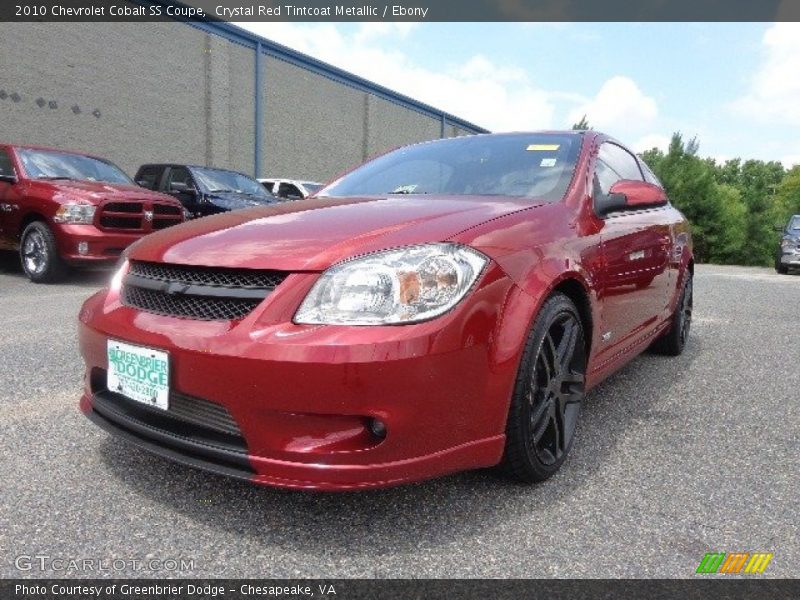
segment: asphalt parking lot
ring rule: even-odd
[[[544,484],[529,488],[508,482],[492,470],[458,474],[430,482],[386,490],[332,495],[276,491],[195,471],[143,453],[114,440],[84,418],[77,409],[82,369],[76,341],[76,315],[82,300],[105,282],[108,273],[82,273],[64,285],[40,286],[26,282],[12,256],[0,253],[0,449],[2,576],[165,576],[165,571],[91,571],[17,570],[18,556],[48,555],[51,559],[193,560],[194,570],[170,574],[198,577],[692,577],[705,552],[774,552],[765,577],[800,577],[800,548],[797,493],[800,488],[800,343],[800,276],[779,276],[769,269],[698,266],[695,288],[695,320],[687,352],[677,359],[645,354],[589,394],[573,451],[561,472]]]

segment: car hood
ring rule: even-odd
[[[95,204],[99,204],[107,200],[142,200],[146,199],[163,202],[178,203],[175,199],[170,196],[149,190],[136,185],[116,184],[88,181],[50,180],[45,181],[39,180],[31,180],[30,185],[33,190],[47,191],[52,194],[55,200],[64,201],[78,199]]]
[[[446,240],[469,228],[492,219],[535,206],[538,202],[529,199],[459,196],[420,196],[404,196],[336,199],[324,198],[237,211],[199,219],[152,234],[131,247],[130,257],[137,260],[211,266],[303,271],[318,271],[348,257],[388,248]]]
[[[265,198],[261,198],[244,194],[240,194],[235,192],[217,192],[211,193],[205,195],[207,200],[216,206],[225,210],[234,210],[251,207],[268,205],[277,201],[275,199]]]

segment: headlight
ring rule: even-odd
[[[799,243],[795,241],[795,240],[787,238],[786,239],[782,239],[781,243],[781,247],[784,251],[788,249],[793,248]]]
[[[378,252],[337,264],[328,269],[315,284],[296,313],[294,321],[300,324],[336,324],[359,325],[404,324],[430,319],[445,313],[458,303],[470,289],[489,260],[483,254],[469,248],[453,244],[439,243]]]
[[[109,284],[110,290],[117,292],[121,289],[123,280],[129,269],[129,262],[125,254],[123,254],[118,261],[115,267],[114,272]]]
[[[60,206],[53,219],[57,223],[82,224],[92,224],[96,208],[96,206],[87,204],[77,204],[71,203]]]

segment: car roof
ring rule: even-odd
[[[228,172],[237,174],[252,178],[251,176],[245,173],[231,169],[226,168],[183,163],[146,163],[139,166],[137,172],[143,168],[154,167],[162,168],[165,167],[178,167],[192,169],[194,168],[199,169],[207,169]]]
[[[307,184],[318,185],[325,185],[321,182],[318,182],[310,180],[299,179],[281,178],[259,178],[258,181],[263,183],[266,182],[275,183],[279,182],[297,184],[303,185]]]

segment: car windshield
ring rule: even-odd
[[[17,151],[28,178],[37,179],[92,181],[121,184],[133,184],[132,180],[118,167],[108,161],[83,155],[57,151],[22,148]]]
[[[794,231],[800,230],[800,216],[794,216],[790,221],[788,228],[789,230]]]
[[[313,194],[321,190],[325,185],[316,183],[308,182],[303,182],[302,186],[303,185],[309,194]]]
[[[404,147],[377,158],[356,169],[322,190],[319,195],[327,197],[364,196],[394,194],[426,194],[504,196],[534,198],[555,202],[562,198],[572,178],[582,139],[581,134],[515,134],[466,136]]]
[[[208,193],[223,192],[233,192],[252,196],[265,199],[272,199],[273,197],[266,190],[262,184],[251,178],[243,174],[231,171],[205,168],[195,168],[192,169],[195,177],[198,182]]]

